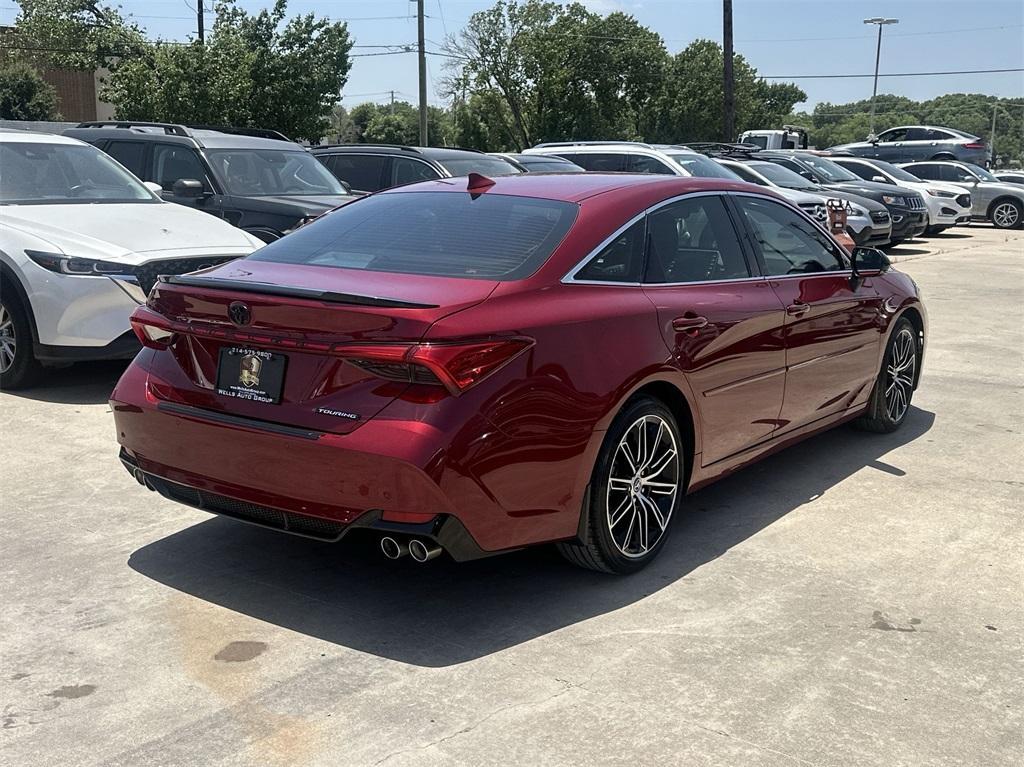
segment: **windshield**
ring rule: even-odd
[[[103,152],[89,145],[24,142],[0,142],[0,204],[135,203],[152,203],[161,202],[139,180]]]
[[[741,180],[739,176],[729,169],[702,155],[679,153],[666,153],[670,158],[690,175],[695,177],[720,178],[734,180]]]
[[[816,155],[800,154],[799,159],[813,168],[821,176],[829,182],[845,182],[849,181],[860,182],[862,179],[830,160]]]
[[[981,167],[971,163],[963,163],[970,171],[983,180],[993,182],[991,181],[999,182],[998,178],[988,171]]]
[[[395,273],[500,280],[520,279],[532,273],[549,257],[575,221],[578,205],[562,201],[493,194],[470,195],[464,192],[392,192],[361,198],[257,251],[251,258],[255,260]]]
[[[920,183],[921,179],[915,176],[903,169],[884,161],[872,161],[873,165],[884,171],[897,181]]]
[[[757,162],[750,164],[754,169],[776,186],[785,188],[806,190],[816,188],[809,181],[790,169],[770,162]]]
[[[327,168],[307,152],[299,150],[245,149],[207,150],[211,165],[229,194],[246,197],[308,195],[345,195],[345,189]]]
[[[489,177],[518,174],[521,172],[513,165],[502,158],[484,155],[467,158],[439,159],[438,162],[450,172],[452,176],[465,176],[472,172]]]

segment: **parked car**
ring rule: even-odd
[[[545,172],[578,173],[585,172],[585,169],[566,159],[553,155],[544,155],[517,153],[490,153],[494,156],[499,156],[514,161],[523,168],[525,172]]]
[[[885,205],[889,212],[892,223],[890,245],[895,246],[906,240],[923,234],[927,224],[927,208],[922,195],[913,190],[875,182],[865,181],[826,157],[807,151],[766,151],[756,153],[756,158],[770,161],[788,168],[812,182],[830,190],[851,192],[859,196],[868,198]]]
[[[655,145],[638,142],[559,142],[541,144],[526,150],[524,154],[562,157],[590,171],[605,172],[621,172],[721,178],[735,178],[732,174],[703,155],[681,146]]]
[[[1007,229],[1020,228],[1024,219],[1024,188],[1016,184],[1005,182],[979,166],[968,163],[954,162],[926,162],[905,164],[900,167],[922,180],[947,182],[970,189],[972,198],[972,215],[975,220],[990,221],[998,228]]]
[[[294,142],[249,135],[252,131],[230,133],[171,124],[110,121],[83,123],[63,134],[91,143],[108,153],[142,180],[159,184],[162,199],[192,207],[227,221],[268,243],[321,214],[352,199],[350,191],[336,180],[307,150]]]
[[[1000,182],[1018,184],[1024,185],[1024,171],[1020,170],[1002,170],[1000,171],[993,171],[992,175],[996,177]]]
[[[741,133],[738,139],[740,143],[758,147],[762,149],[808,149],[808,134],[806,129],[799,126],[786,125],[780,130],[751,130]]]
[[[856,156],[875,158],[895,163],[937,159],[942,160],[958,160],[986,165],[991,161],[991,151],[983,139],[965,132],[940,126],[900,126],[884,131],[873,139],[831,147],[830,151],[847,153]]]
[[[489,177],[523,173],[524,169],[513,161],[472,150],[442,147],[421,147],[368,144],[346,144],[317,147],[312,150],[314,155],[338,178],[360,193],[369,193],[414,182],[467,175],[472,172]]]
[[[971,219],[972,202],[970,193],[962,186],[937,182],[925,182],[901,168],[881,160],[851,157],[831,157],[834,162],[865,180],[894,185],[916,190],[921,194],[928,208],[928,226],[925,230],[927,234],[935,234],[955,225],[969,223]]]
[[[250,234],[192,209],[163,202],[154,192],[99,149],[70,138],[49,134],[0,129],[0,389],[15,389],[32,385],[42,366],[85,360],[130,358],[141,348],[127,321],[133,309],[143,303],[158,274],[179,274],[223,263],[247,254],[264,243]]]
[[[768,190],[724,179],[588,174],[542,174],[429,182],[365,196],[239,262],[192,276],[163,278],[148,305],[134,312],[133,327],[150,352],[135,359],[110,397],[123,463],[139,482],[175,501],[276,529],[332,542],[359,528],[377,537],[386,556],[426,561],[446,550],[456,561],[552,541],[576,565],[612,572],[636,571],[655,558],[683,506],[683,496],[791,442],[855,418],[870,431],[892,432],[905,421],[920,374],[927,318],[914,282],[891,268],[879,250],[857,248],[851,261],[841,245],[798,208]]]
[[[829,198],[844,200],[847,217],[847,233],[857,245],[879,247],[889,244],[892,227],[891,218],[885,206],[880,203],[848,192],[825,188],[810,182],[793,171],[774,163],[737,157],[722,157],[715,160],[746,181],[771,188],[824,222],[828,220],[824,202]]]

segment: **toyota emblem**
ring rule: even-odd
[[[248,305],[242,302],[236,301],[229,305],[228,313],[231,320],[235,325],[241,326],[248,325],[251,321],[251,311]]]

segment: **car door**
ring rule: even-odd
[[[866,402],[876,377],[881,338],[881,297],[869,279],[852,286],[848,261],[841,249],[825,232],[788,206],[765,198],[735,197],[755,246],[759,266],[785,308],[785,343],[786,373],[785,396],[779,420],[781,434]]]
[[[648,216],[647,252],[644,289],[657,309],[660,328],[674,362],[686,376],[697,403],[702,448],[701,463],[706,466],[768,439],[775,430],[783,400],[785,375],[784,310],[780,300],[765,281],[756,276],[752,256],[741,244],[733,219],[721,194],[691,195],[652,211]]]
[[[219,206],[216,201],[210,201],[213,194],[212,185],[202,161],[195,149],[183,144],[174,144],[154,143],[152,147],[147,180],[160,184],[162,189],[161,196],[168,201],[193,207],[199,210],[216,215],[220,214]],[[196,180],[203,184],[204,195],[197,197],[177,197],[174,192],[174,183],[180,180]]]
[[[929,159],[935,151],[935,141],[929,137],[931,132],[924,128],[908,128],[898,156],[900,162],[920,161]]]
[[[995,199],[995,192],[987,183],[979,182],[978,178],[964,167],[951,162],[935,164],[939,180],[955,184],[969,191],[972,197],[972,215],[978,217],[986,217],[990,203]]]
[[[900,162],[900,158],[904,151],[903,144],[906,139],[908,130],[904,128],[894,129],[879,134],[873,157],[891,162]]]

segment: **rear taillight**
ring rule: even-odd
[[[174,342],[175,334],[168,322],[159,315],[143,307],[138,307],[129,318],[132,329],[139,340],[145,347],[159,350],[166,349]]]
[[[973,142],[975,143],[967,143],[960,145],[965,149],[986,149],[986,143]]]
[[[347,344],[336,346],[331,352],[372,375],[389,380],[425,384],[442,385],[457,396],[507,364],[533,344],[533,340],[522,338],[451,343],[383,344]]]

